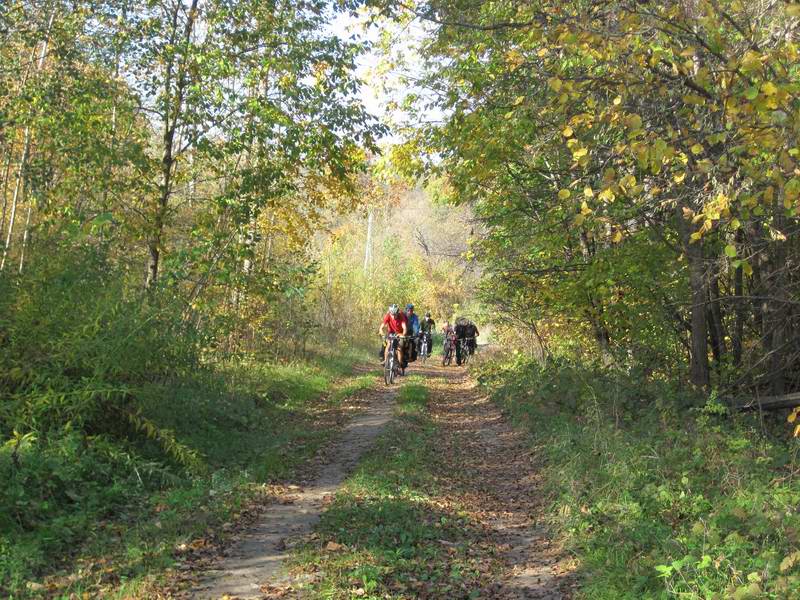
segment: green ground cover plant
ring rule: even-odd
[[[522,357],[483,365],[478,378],[499,404],[520,424],[530,429],[531,439],[545,460],[551,522],[579,559],[585,575],[581,597],[596,599],[690,598],[703,599],[800,598],[800,483],[797,478],[798,444],[789,438],[783,417],[730,414],[724,405],[712,399],[705,402],[675,385],[576,362],[553,360],[545,367]]]
[[[202,359],[198,352],[201,341],[166,307],[127,298],[120,288],[102,281],[104,270],[100,264],[52,279],[48,273],[2,295],[2,388],[6,397],[0,414],[0,589],[3,597],[20,598],[32,595],[116,589],[122,595],[151,581],[153,576],[174,563],[176,548],[234,516],[260,489],[259,484],[286,478],[328,440],[336,429],[320,425],[319,414],[371,385],[372,375],[349,376],[355,363],[366,361],[366,354],[356,349],[315,355],[285,363],[265,364],[257,359],[215,363]],[[87,300],[86,287],[93,289],[93,301]]]

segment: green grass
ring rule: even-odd
[[[712,401],[699,409],[688,408],[698,400],[675,387],[577,364],[557,363],[545,368],[522,361],[484,366],[480,380],[507,412],[531,431],[533,440],[547,464],[545,472],[551,504],[551,522],[578,558],[585,576],[581,597],[601,600],[673,598],[699,599],[800,598],[800,485],[797,479],[797,443],[787,442],[785,423],[777,416],[772,434],[763,433],[755,416],[728,415],[724,407]]]
[[[306,590],[311,598],[407,598],[430,594],[440,597],[464,597],[477,586],[478,571],[467,551],[474,532],[468,518],[455,507],[443,503],[437,495],[436,455],[433,443],[437,430],[426,413],[429,392],[419,377],[409,377],[398,393],[395,421],[339,492],[318,526],[315,541],[300,548],[294,557],[293,570],[305,572],[311,581]]]
[[[398,393],[397,398],[396,410],[399,415],[417,415],[422,416],[427,406],[429,395],[429,391],[424,382],[424,378],[417,375],[413,375],[408,377]]]
[[[223,368],[214,373],[200,373],[192,380],[147,389],[140,399],[143,417],[171,432],[176,443],[196,454],[201,467],[193,474],[165,459],[156,444],[132,442],[126,446],[101,436],[93,438],[67,433],[43,444],[21,443],[15,464],[9,444],[0,449],[0,477],[13,483],[0,491],[3,505],[16,507],[13,513],[0,518],[0,589],[2,597],[19,598],[49,593],[68,597],[70,593],[137,594],[147,596],[152,580],[175,562],[180,546],[205,535],[237,516],[247,502],[262,491],[259,484],[287,478],[332,437],[332,429],[319,423],[320,411],[330,409],[374,383],[374,376],[345,377],[354,364],[367,358],[362,353],[342,353],[337,359],[279,365],[254,365]]]
[[[355,377],[336,389],[332,394],[331,399],[335,404],[346,398],[354,395],[361,391],[368,389],[374,385],[375,377],[382,377],[382,371],[378,370],[374,370],[367,374]]]

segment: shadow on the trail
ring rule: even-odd
[[[395,421],[379,439],[323,514],[317,527],[318,541],[306,546],[299,558],[301,569],[308,571],[307,576],[322,575],[320,592],[350,592],[356,583],[374,598],[388,592],[393,597],[464,598],[472,591],[483,589],[487,583],[484,571],[475,567],[474,549],[480,534],[477,524],[448,498],[439,494],[441,472],[434,448],[438,431],[423,408],[430,400],[428,387],[418,371],[402,385],[391,387],[397,389]]]
[[[405,377],[420,376],[428,378],[451,379],[461,379],[467,377],[467,371],[465,367],[453,365],[443,367],[440,362],[436,362],[433,358],[424,363],[417,361],[410,363],[406,371]]]

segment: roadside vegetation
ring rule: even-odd
[[[544,366],[519,354],[514,358],[482,365],[477,373],[480,381],[517,424],[529,429],[535,450],[543,460],[550,511],[548,521],[578,559],[583,578],[581,597],[596,599],[637,599],[670,597],[754,599],[761,598],[797,599],[800,588],[800,493],[797,445],[784,437],[784,417],[733,413],[713,398],[703,402],[683,386],[572,360],[556,359]]]
[[[194,544],[201,546],[222,533],[218,527],[235,519],[255,497],[267,493],[262,484],[284,480],[318,452],[337,430],[337,411],[343,401],[372,385],[375,375],[348,376],[353,364],[365,362],[364,353],[354,351],[336,356],[325,355],[279,364],[240,364],[216,370],[205,369],[159,384],[148,384],[135,396],[140,400],[133,425],[125,419],[126,405],[104,408],[103,419],[84,428],[74,425],[27,434],[0,449],[0,476],[5,483],[1,490],[0,587],[12,598],[59,592],[99,594],[137,592],[147,596],[147,589]],[[145,433],[137,436],[139,423]]]
[[[414,84],[396,117],[405,127],[406,143],[396,154],[410,173],[426,175],[448,201],[473,209],[476,236],[468,251],[482,270],[477,293],[493,326],[493,339],[510,353],[478,371],[488,392],[526,427],[547,463],[554,523],[582,562],[584,598],[797,598],[799,569],[797,451],[800,379],[800,261],[800,169],[797,50],[800,9],[796,3],[719,0],[591,3],[575,1],[465,3],[424,1],[394,6],[393,34],[417,20],[425,22],[413,53],[405,43],[384,46],[389,61],[409,66],[405,73]],[[738,410],[747,403],[762,405],[763,412]]]

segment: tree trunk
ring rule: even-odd
[[[22,188],[25,169],[30,148],[30,130],[27,126],[24,133],[23,150],[18,169],[12,199],[8,230],[3,250],[2,260],[0,258],[0,271],[4,270],[12,244],[12,239],[20,193]]]
[[[768,345],[767,350],[770,354],[770,363],[769,379],[770,387],[772,395],[782,395],[785,391],[785,372],[787,359],[786,334],[786,327],[788,319],[788,304],[791,298],[787,292],[788,277],[787,272],[787,255],[786,242],[776,242],[773,257],[770,263],[770,272],[768,281],[769,297],[766,324],[769,330],[767,335]],[[780,195],[775,196],[773,211],[773,227],[780,232],[786,232],[783,201]]]
[[[21,274],[23,270],[26,248],[27,248],[30,236],[30,226],[33,204],[32,199],[28,205],[26,219],[20,252],[19,273]]]
[[[737,369],[741,366],[742,358],[744,325],[745,315],[745,304],[743,296],[744,292],[743,279],[743,269],[741,265],[735,269],[734,276],[735,316],[734,329],[732,339],[734,365]],[[737,245],[740,249],[743,236],[740,228],[736,234]]]
[[[12,156],[14,150],[13,145],[10,145],[8,151],[8,155],[5,162],[3,177],[2,192],[3,202],[2,211],[0,217],[0,238],[5,231],[5,227],[8,205],[8,185],[10,177]]]
[[[707,341],[708,332],[706,306],[707,300],[707,281],[703,259],[703,247],[702,240],[698,240],[692,243],[688,224],[683,214],[684,204],[677,203],[676,208],[677,227],[681,237],[683,250],[688,265],[691,303],[690,312],[690,380],[693,385],[702,388],[708,388],[710,381]]]
[[[710,276],[709,291],[709,301],[707,318],[709,323],[709,331],[714,358],[716,366],[719,369],[724,358],[727,353],[727,349],[725,339],[726,334],[723,320],[719,284],[719,275],[715,267]]]
[[[158,280],[163,237],[173,185],[173,171],[177,158],[175,154],[175,138],[180,119],[186,82],[187,60],[188,49],[197,13],[198,0],[193,0],[187,14],[181,42],[187,47],[178,67],[178,74],[173,97],[171,93],[173,74],[175,66],[171,59],[166,67],[164,88],[167,98],[165,102],[163,117],[164,133],[162,138],[163,148],[161,163],[161,179],[159,196],[151,234],[148,244],[148,256],[145,286],[150,290]],[[177,2],[172,17],[173,37],[177,30],[179,14],[183,4]]]

